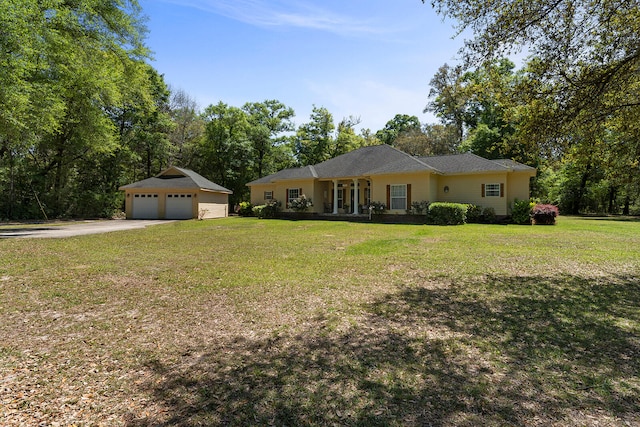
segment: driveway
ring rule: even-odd
[[[12,225],[0,227],[0,238],[62,238],[83,235],[105,233],[109,232],[144,228],[148,226],[170,223],[173,220],[97,220],[93,221],[74,222],[67,224],[63,223],[32,225]]]

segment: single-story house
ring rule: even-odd
[[[127,219],[185,219],[198,218],[202,219],[228,217],[229,205],[228,196],[233,192],[213,182],[190,170],[176,167],[170,167],[157,175],[157,176],[122,186],[118,189],[125,191],[125,210]]]
[[[484,208],[492,207],[499,216],[508,215],[510,206],[515,199],[529,200],[530,178],[536,176],[536,169],[512,160],[489,160],[470,153],[429,157],[414,157],[387,144],[361,148],[315,165],[283,170],[248,183],[251,191],[251,204],[258,205],[275,200],[281,201],[283,211],[290,211],[290,202],[303,195],[312,199],[313,205],[309,212],[337,214],[361,213],[373,202],[385,202],[387,214],[405,214],[413,202],[451,202],[475,204]]]

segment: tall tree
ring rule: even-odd
[[[478,0],[430,0],[437,11],[458,21],[460,31],[471,29],[475,37],[467,42],[464,53],[468,64],[476,64],[497,59],[506,54],[526,49],[532,57],[527,70],[531,77],[522,85],[521,91],[529,96],[529,102],[537,102],[541,114],[535,115],[536,123],[531,123],[529,137],[552,141],[596,121],[607,127],[604,119],[630,114],[637,117],[640,103],[640,9],[636,1],[604,0],[501,0],[490,2]]]
[[[395,143],[395,147],[402,151],[415,156],[433,156],[453,154],[457,152],[458,144],[459,146],[457,130],[453,125],[431,124],[426,124],[420,131],[412,130],[400,134]]]
[[[204,133],[204,122],[198,111],[198,106],[196,101],[187,93],[181,89],[171,90],[170,105],[170,113],[174,126],[173,130],[169,135],[172,151],[169,163],[173,165],[180,166],[188,165],[191,161],[195,147]]]
[[[461,66],[452,67],[445,63],[444,65],[440,67],[430,82],[431,88],[429,94],[430,101],[425,108],[424,112],[433,112],[444,124],[452,126],[456,129],[458,145],[463,141],[465,132],[465,126],[468,120],[467,111],[467,103],[469,96],[468,91],[464,84],[464,72]]]
[[[202,140],[198,153],[198,157],[195,161],[198,172],[220,185],[235,192],[230,199],[232,203],[241,202],[248,191],[245,185],[249,180],[252,167],[251,160],[251,147],[247,135],[249,130],[247,114],[241,109],[219,102],[218,104],[208,106],[203,113],[205,124],[205,136]]]
[[[295,155],[299,165],[303,166],[316,164],[331,158],[332,148],[334,142],[332,134],[335,128],[332,115],[326,108],[314,106],[308,123],[303,124],[299,127],[293,142]]]
[[[35,194],[40,194],[44,205],[52,215],[70,215],[74,210],[69,184],[79,176],[78,169],[83,158],[99,153],[110,154],[118,145],[114,125],[109,114],[109,109],[124,102],[128,83],[126,77],[135,73],[147,52],[142,40],[144,35],[139,6],[136,1],[107,0],[79,2],[62,2],[51,0],[9,0],[3,3],[0,15],[2,34],[0,38],[0,60],[4,64],[0,73],[0,152],[0,162],[8,161],[11,170],[18,160],[29,165],[21,170],[29,175],[24,182]],[[15,188],[13,181],[9,187]]]
[[[396,114],[393,119],[389,120],[385,125],[384,128],[376,132],[376,137],[382,142],[389,145],[393,145],[400,134],[412,130],[419,131],[421,127],[419,120],[416,116],[411,116],[404,114]]]
[[[294,130],[294,126],[292,119],[295,114],[293,109],[276,100],[266,100],[263,102],[246,103],[242,108],[248,116],[249,125],[248,138],[252,146],[256,177],[260,177],[276,171],[272,167],[276,164],[272,160],[273,155],[278,155],[282,153],[281,149],[276,151],[276,147],[284,144],[286,140],[284,133]]]

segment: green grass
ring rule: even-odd
[[[450,227],[243,219],[179,222],[138,230],[64,239],[0,239],[0,418],[10,425],[64,424],[163,425],[616,425],[640,421],[640,221],[626,221],[560,217],[557,226],[470,225]]]

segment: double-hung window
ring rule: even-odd
[[[488,197],[500,197],[501,195],[501,188],[499,183],[494,183],[490,184],[485,184],[485,196]]]
[[[407,209],[407,185],[390,185],[390,209],[400,209],[404,210]]]
[[[265,201],[274,199],[273,198],[273,191],[265,191],[264,194],[264,199]]]
[[[296,188],[292,189],[288,189],[288,205],[290,205],[292,201],[293,200],[298,199],[300,196],[300,189]]]

